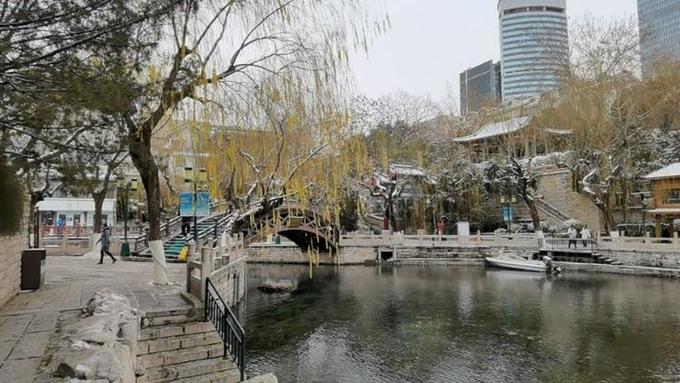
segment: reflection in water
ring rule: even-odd
[[[309,281],[306,266],[250,265],[249,270],[249,287],[245,326],[248,332],[248,374],[274,372],[282,382],[647,382],[680,381],[680,281],[586,274],[568,274],[555,278],[547,278],[539,274],[486,270],[479,268],[409,267],[387,268],[363,267],[320,267]],[[266,295],[255,289],[263,280],[299,278],[299,291],[292,294]]]

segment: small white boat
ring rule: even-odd
[[[539,261],[527,260],[523,258],[502,256],[503,257],[489,257],[485,258],[486,263],[491,266],[500,268],[532,272],[538,272],[545,273],[547,269],[546,263]]]

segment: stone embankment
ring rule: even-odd
[[[141,313],[132,308],[128,299],[108,291],[95,293],[83,311],[83,315],[65,324],[61,330],[61,337],[46,369],[53,378],[65,378],[71,381],[93,381],[131,383],[136,382],[135,373],[139,371],[137,367],[137,345]]]

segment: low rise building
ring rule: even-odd
[[[675,224],[680,221],[680,162],[674,163],[647,175],[643,178],[651,182],[652,200],[652,207],[646,212],[656,221],[656,233],[657,237],[670,236],[675,229]]]

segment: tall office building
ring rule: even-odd
[[[534,97],[559,86],[559,70],[568,64],[569,49],[566,7],[566,0],[499,0],[498,7],[500,23],[502,78],[502,89],[503,101]]]
[[[460,74],[460,82],[461,114],[463,115],[480,110],[483,106],[494,106],[501,102],[500,63],[495,63],[491,60],[472,68],[468,69]]]
[[[669,59],[680,60],[680,0],[638,0],[638,15],[640,28],[641,44],[640,43],[641,50],[642,72],[646,75],[653,71],[654,65],[660,60],[665,60]]]

